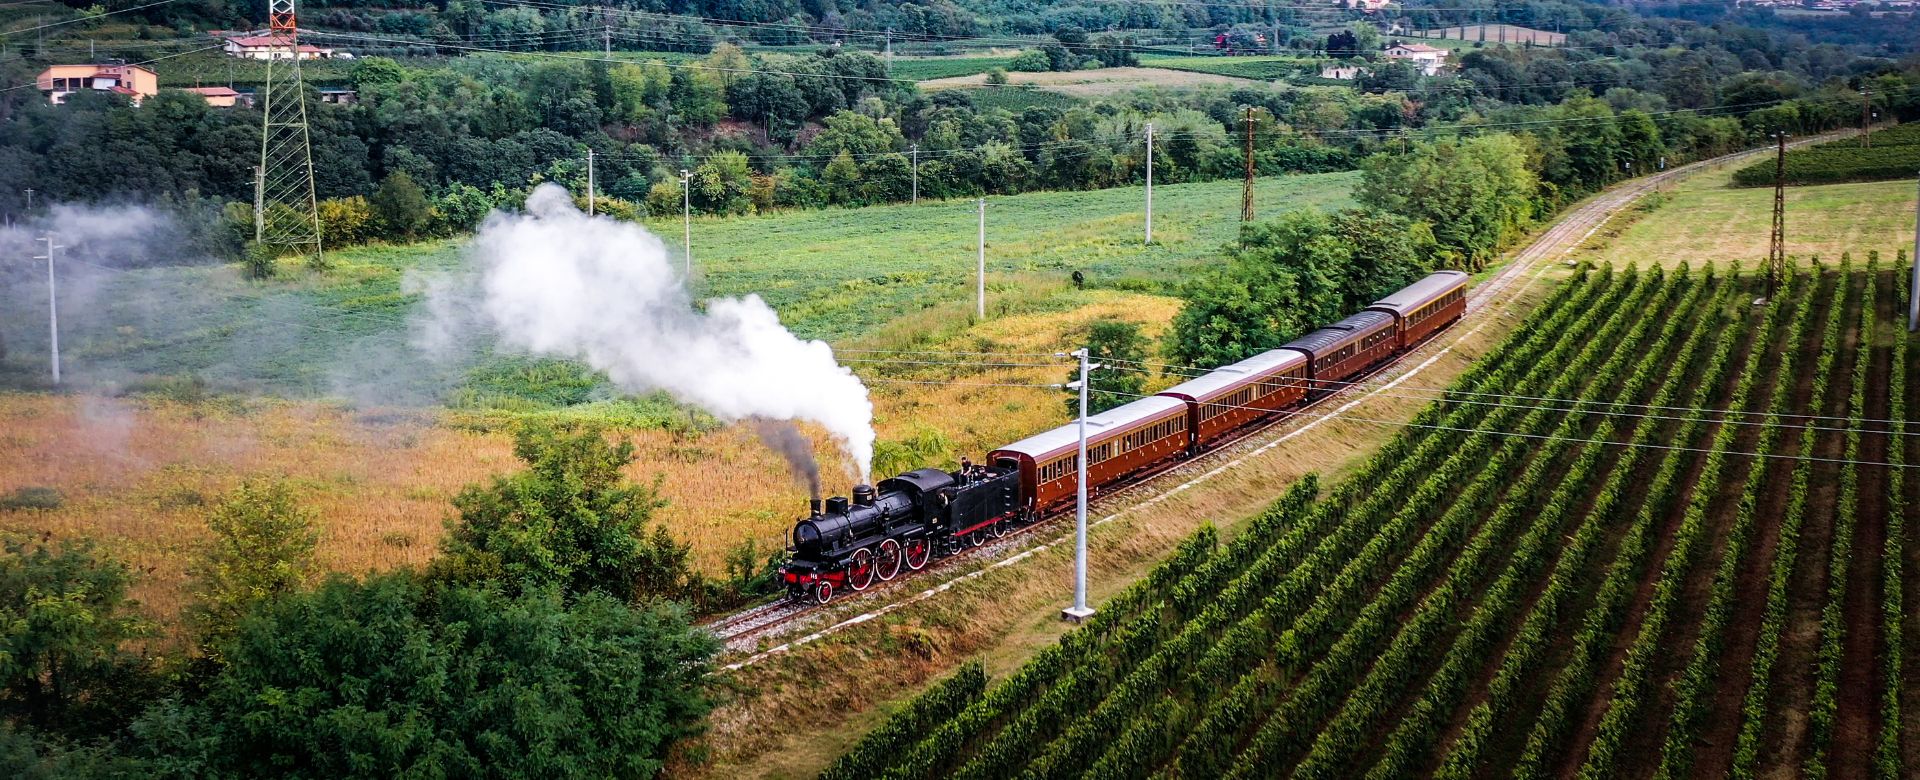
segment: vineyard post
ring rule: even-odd
[[[1076,623],[1082,622],[1095,613],[1087,604],[1086,568],[1087,558],[1087,430],[1088,398],[1090,382],[1088,373],[1097,366],[1089,363],[1089,350],[1082,348],[1070,354],[1080,362],[1077,384],[1079,409],[1077,426],[1078,432],[1078,454],[1077,458],[1074,605],[1062,611],[1063,619]]]

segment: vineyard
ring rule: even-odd
[[[988,682],[974,666],[909,703],[826,772],[825,777],[1228,778],[1903,776],[1916,762],[1914,641],[1911,517],[1920,482],[1903,471],[1914,455],[1903,418],[1911,398],[1899,276],[1873,259],[1799,267],[1763,307],[1764,278],[1723,268],[1589,271],[1560,287],[1539,311],[1349,479],[1331,485],[1304,478],[1230,540],[1204,529],[1076,630],[1003,679]]]
[[[1872,133],[1870,147],[1863,147],[1856,137],[1822,143],[1787,153],[1784,172],[1785,182],[1790,185],[1826,184],[1861,181],[1879,181],[1911,178],[1920,167],[1920,123],[1908,123]],[[1775,180],[1776,162],[1768,159],[1740,169],[1733,176],[1733,185],[1744,187],[1772,186]]]

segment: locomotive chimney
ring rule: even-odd
[[[816,518],[821,516],[822,512],[822,499],[816,496],[810,500],[810,516]]]
[[[873,487],[862,484],[854,486],[852,493],[854,503],[864,506],[869,506],[874,504],[875,500],[875,495]]]

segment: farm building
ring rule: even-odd
[[[1448,50],[1420,44],[1405,43],[1396,41],[1387,46],[1384,53],[1388,59],[1406,61],[1418,67],[1423,75],[1432,76],[1445,67],[1448,54]]]
[[[233,107],[244,102],[251,105],[251,97],[241,93],[228,87],[191,87],[183,90],[201,96],[209,106],[220,108]]]
[[[107,91],[128,96],[135,105],[158,92],[156,72],[143,66],[118,64],[80,64],[76,65],[53,65],[42,71],[36,78],[36,86],[56,104],[63,103],[67,96],[84,89]]]
[[[263,60],[276,59],[289,59],[290,42],[287,36],[235,36],[226,38],[224,50],[227,55],[238,58]],[[298,48],[298,60],[331,59],[335,53],[333,49],[300,44]]]

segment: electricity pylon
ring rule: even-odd
[[[269,0],[269,33],[276,41],[269,53],[265,82],[259,93],[263,118],[261,158],[255,173],[255,239],[264,251],[301,255],[315,268],[324,264],[306,107],[305,85],[302,78],[295,0]]]

